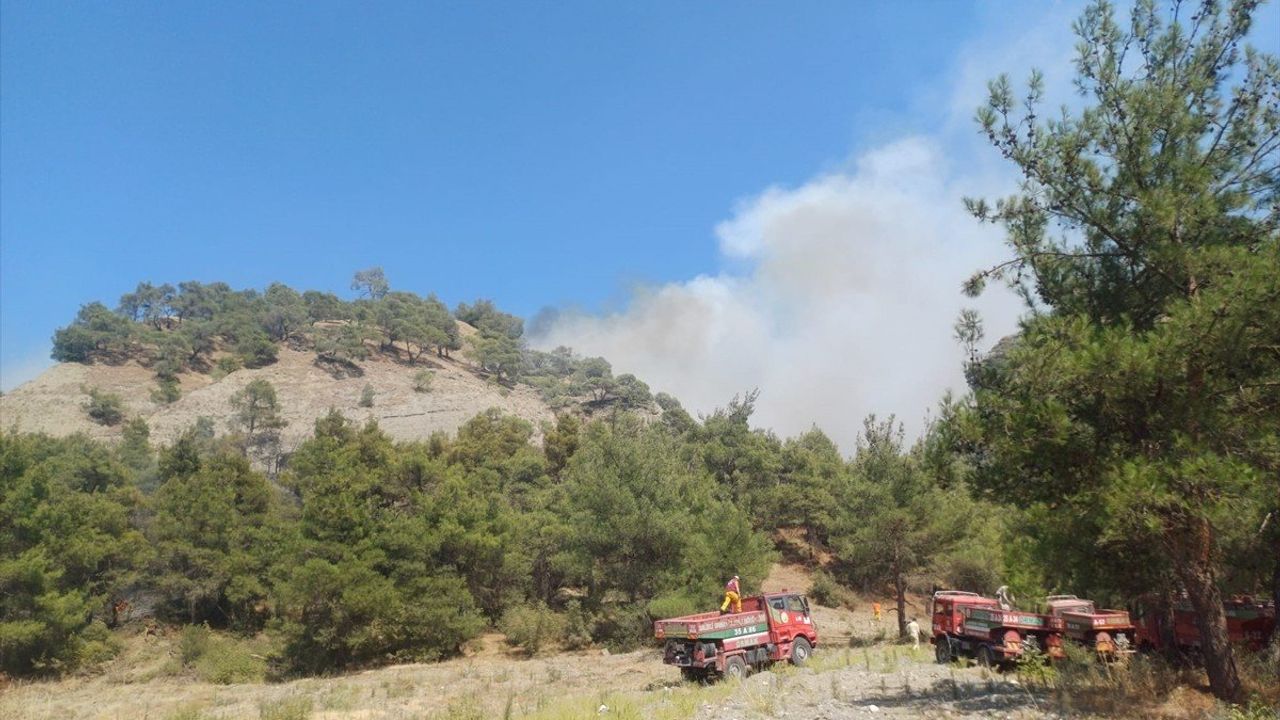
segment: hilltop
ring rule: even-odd
[[[102,441],[120,438],[124,420],[140,418],[149,425],[151,441],[165,446],[203,417],[221,434],[233,432],[232,399],[254,381],[265,380],[276,393],[280,417],[288,424],[279,430],[279,451],[286,455],[311,434],[316,420],[332,409],[362,424],[372,419],[395,440],[423,440],[437,432],[451,433],[469,419],[491,408],[529,422],[540,440],[542,424],[561,412],[583,416],[613,408],[652,413],[656,408],[647,386],[629,374],[616,377],[603,358],[579,358],[565,347],[546,354],[528,348],[523,341],[523,321],[483,300],[451,310],[433,296],[391,291],[379,268],[358,272],[353,286],[364,296],[351,302],[313,289],[301,293],[277,282],[264,291],[232,289],[224,283],[142,284],[120,298],[114,310],[98,302],[85,305],[71,324],[56,331],[52,356],[62,362],[0,398],[0,420],[6,428],[61,437],[79,432]],[[90,418],[88,402],[100,394],[119,406],[118,420]]]

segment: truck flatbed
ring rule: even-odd
[[[732,638],[764,631],[768,629],[768,619],[765,611],[746,611],[739,613],[722,615],[717,612],[709,612],[655,621],[655,635],[660,638],[677,638],[711,640]]]

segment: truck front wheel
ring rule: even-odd
[[[726,659],[725,666],[724,675],[729,678],[734,679],[742,679],[746,677],[747,671],[747,667],[744,659],[740,656],[734,656]]]
[[[945,636],[940,636],[935,639],[935,658],[938,664],[946,664],[950,662],[951,658],[950,639]]]
[[[805,637],[799,636],[794,639],[791,652],[791,662],[797,666],[801,666],[805,664],[811,655],[811,646]]]

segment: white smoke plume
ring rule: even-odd
[[[896,414],[913,434],[920,430],[925,414],[949,388],[963,388],[963,352],[953,338],[952,326],[962,307],[978,305],[994,337],[1012,330],[1019,306],[1008,293],[994,292],[976,302],[960,295],[961,282],[974,271],[1002,257],[1000,234],[969,219],[960,204],[960,191],[944,180],[948,175],[943,154],[931,140],[914,136],[864,154],[849,171],[821,176],[796,189],[771,188],[746,202],[715,229],[722,255],[753,267],[746,275],[721,274],[639,291],[624,312],[609,315],[561,314],[534,341],[540,347],[567,345],[585,355],[602,355],[614,363],[616,372],[630,372],[680,399],[691,410],[707,413],[743,390],[761,389],[754,422],[788,436],[818,425],[849,453],[867,413]]]
[[[986,99],[986,81],[1008,71],[1020,83],[1033,66],[1043,70],[1049,107],[1080,105],[1070,86],[1075,39],[1069,30],[1083,3],[1063,0],[1045,5],[983,4],[982,34],[965,45],[935,86],[920,88],[915,115],[937,119],[930,133],[898,138],[858,155],[842,169],[818,176],[795,188],[771,187],[741,203],[715,230],[726,271],[637,291],[623,311],[601,315],[562,311],[540,326],[531,341],[542,349],[566,344],[582,354],[606,356],[619,372],[629,372],[680,399],[689,410],[706,414],[745,390],[760,389],[754,424],[789,436],[817,425],[850,454],[866,415],[897,415],[913,438],[948,388],[962,393],[964,351],[953,338],[953,325],[962,307],[978,308],[986,329],[985,349],[1014,330],[1023,306],[1006,288],[992,287],[977,301],[961,295],[961,283],[974,272],[1009,257],[1000,229],[979,224],[962,209],[963,196],[995,198],[1015,190],[1015,176],[977,132],[972,111]]]

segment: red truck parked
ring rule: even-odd
[[[1089,647],[1105,657],[1112,658],[1134,652],[1136,628],[1126,610],[1097,609],[1093,601],[1079,598],[1074,595],[1053,595],[1046,599],[1049,615],[1062,621],[1062,630],[1067,638]]]
[[[1223,602],[1227,623],[1228,640],[1234,644],[1241,644],[1251,650],[1260,650],[1266,646],[1276,628],[1276,609],[1273,602],[1262,602],[1246,596],[1239,596]],[[1197,651],[1201,645],[1201,638],[1194,612],[1189,602],[1183,601],[1175,606],[1172,614],[1173,626],[1171,636],[1180,650],[1187,651]],[[1166,622],[1163,616],[1144,605],[1138,610],[1137,643],[1144,649],[1162,649],[1164,643],[1162,629]]]
[[[939,591],[933,595],[932,637],[937,661],[944,664],[959,656],[975,657],[981,665],[993,667],[1015,659],[1027,650],[1036,649],[1053,658],[1062,657],[1062,635],[1064,620],[1051,616],[1003,609],[997,600],[969,592],[957,591]]]
[[[752,669],[760,669],[774,662],[788,660],[797,665],[804,664],[818,643],[817,627],[804,595],[784,591],[742,598],[742,612],[723,615],[716,611],[662,620],[654,623],[655,638],[665,640],[664,663],[679,666],[686,680],[707,680],[722,676],[742,678]]]

